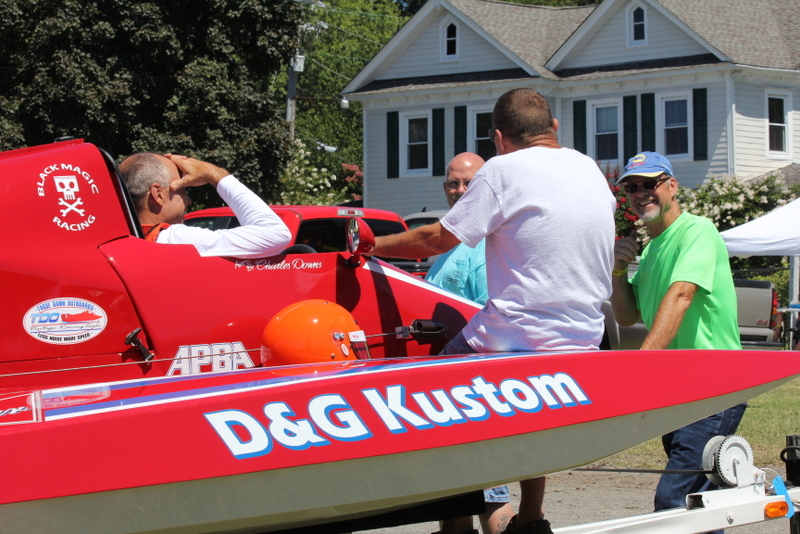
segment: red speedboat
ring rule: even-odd
[[[192,246],[160,245],[144,241],[112,160],[95,146],[76,140],[0,154],[4,228],[14,228],[12,243],[0,252],[1,285],[7,298],[0,312],[5,347],[0,364],[0,532],[265,532],[319,526],[329,532],[351,530],[358,520],[417,509],[496,484],[566,469],[599,459],[757,395],[799,375],[800,365],[791,352],[701,351],[526,353],[436,357],[442,346],[465,324],[477,307],[381,262],[359,256],[370,243],[369,229],[352,220],[350,253],[288,254],[254,261],[199,257]],[[692,368],[692,375],[671,379],[673,368]]]

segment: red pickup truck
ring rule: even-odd
[[[270,206],[288,227],[293,237],[293,244],[289,252],[298,253],[325,252],[341,252],[346,250],[345,235],[345,224],[350,217],[361,217],[371,228],[375,236],[390,235],[408,230],[408,226],[398,214],[386,210],[370,208],[357,208],[336,206],[292,205],[274,205]],[[239,221],[229,207],[201,209],[185,215],[185,224],[203,227],[215,230],[239,227]],[[426,271],[418,268],[420,262],[413,260],[381,257],[380,259],[423,278]]]

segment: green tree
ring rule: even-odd
[[[270,77],[284,68],[297,46],[302,6],[292,0],[159,0],[148,2],[117,0],[0,0],[0,54],[4,76],[0,81],[0,149],[45,143],[64,135],[83,137],[119,157],[138,151],[184,153],[203,158],[230,169],[262,195],[270,194],[291,151],[280,105],[275,105],[269,92]],[[199,204],[212,205],[217,199],[199,192]]]

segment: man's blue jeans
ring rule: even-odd
[[[712,437],[720,435],[725,436],[735,434],[747,405],[743,403],[703,419],[662,436],[662,443],[668,458],[665,470],[702,470],[702,456],[705,445]],[[685,498],[688,494],[717,488],[703,474],[662,474],[657,487],[655,497],[655,511],[687,506]]]

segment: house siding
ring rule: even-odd
[[[514,68],[519,67],[472,29],[462,22],[458,22],[459,35],[458,42],[458,61],[440,61],[440,32],[441,24],[448,15],[442,14],[421,33],[408,47],[377,79],[381,80],[434,75],[440,75],[488,71]]]
[[[790,92],[792,103],[796,108],[800,92],[796,87],[785,86],[775,83],[764,82],[757,84],[738,81],[735,88],[736,102],[735,131],[736,147],[736,175],[742,178],[754,177],[792,163],[792,156],[796,157],[800,146],[796,124],[797,114],[790,110],[789,131],[791,137],[787,138],[789,153],[786,157],[772,156],[768,155],[767,144],[766,95],[767,89]]]
[[[444,176],[419,175],[394,178],[387,178],[387,151],[385,137],[381,134],[364,137],[365,169],[365,206],[393,211],[403,216],[426,209],[431,210],[448,209],[442,186]],[[444,131],[445,163],[455,156],[455,106],[464,106],[491,109],[500,93],[488,97],[480,95],[464,96],[457,103],[427,100],[412,101],[403,106],[393,106],[391,101],[382,100],[381,105],[371,105],[365,108],[365,131],[374,132],[385,132],[387,112],[427,109],[444,108]],[[550,105],[555,107],[555,99],[548,98]],[[404,153],[401,146],[401,159]]]
[[[628,14],[627,4],[623,4],[567,64],[564,68],[574,68],[678,57],[705,54],[709,51],[659,12],[651,7],[647,11],[647,45],[627,47],[627,35],[626,18]]]
[[[695,187],[703,182],[710,174],[727,174],[727,138],[726,133],[727,107],[726,87],[724,81],[715,81],[701,84],[707,91],[707,142],[708,160],[694,161],[691,156],[676,157],[671,160],[675,174],[684,186]],[[569,99],[565,98],[561,100],[561,143],[568,147],[575,147],[572,124],[574,124],[573,103],[577,100],[589,101],[636,96],[637,140],[637,151],[642,151],[642,117],[641,94],[655,94],[658,106],[658,96],[665,93],[687,93],[691,96],[691,91],[698,85],[684,84],[671,84],[667,87],[659,87],[652,85],[643,90],[633,92],[627,91],[622,92],[594,93]],[[621,169],[626,162],[620,160],[617,164]],[[622,129],[620,129],[620,144],[622,141]],[[591,132],[587,132],[587,136],[591,136]],[[586,141],[591,143],[591,138]]]

